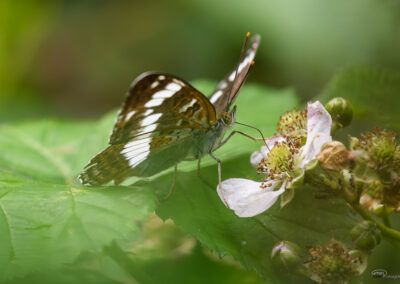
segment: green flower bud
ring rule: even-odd
[[[292,271],[298,267],[302,262],[301,254],[301,250],[299,246],[294,243],[287,241],[283,241],[274,246],[272,250],[271,257],[274,267],[280,270]]]
[[[328,102],[325,106],[326,110],[329,112],[336,127],[336,128],[340,127],[344,127],[348,126],[351,122],[353,117],[353,109],[351,105],[348,101],[343,98],[339,97],[336,97]]]
[[[351,231],[350,230],[350,235],[354,244],[357,245],[355,246],[361,250],[371,251],[369,250],[371,250],[380,243],[381,239],[381,231],[377,228],[376,224],[373,223],[369,221],[363,221],[353,227]]]

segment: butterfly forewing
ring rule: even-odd
[[[252,39],[250,45],[245,54],[238,64],[237,68],[230,73],[221,81],[219,83],[216,89],[209,97],[210,102],[214,105],[217,115],[221,115],[223,111],[228,111],[238,94],[240,89],[244,82],[253,61],[260,42],[260,37],[256,34]]]
[[[206,97],[195,89],[189,84],[183,80],[172,75],[157,73],[149,73],[141,76],[133,83],[118,117],[110,138],[109,143],[113,144],[126,141],[132,138],[150,133],[155,133],[151,136],[156,136],[158,132],[167,129],[175,129],[192,128],[199,129],[206,128],[215,122],[216,118],[215,110]]]
[[[173,165],[187,157],[197,133],[206,131],[216,120],[216,114],[213,106],[207,98],[183,80],[172,75],[156,73],[147,73],[136,79],[132,85],[117,119],[109,141],[111,145],[92,159],[80,176],[81,182],[85,184],[99,185],[114,180],[116,184],[131,176],[151,176]]]

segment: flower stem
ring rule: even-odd
[[[391,228],[391,226],[389,218],[389,214],[387,214],[386,210],[383,214],[382,218],[383,220],[384,225],[390,228]]]
[[[382,232],[383,235],[388,238],[393,240],[394,242],[395,240],[398,245],[400,245],[400,232],[393,229],[381,223],[370,214],[365,208],[358,204],[353,204],[352,206],[363,218],[372,222],[375,223]]]

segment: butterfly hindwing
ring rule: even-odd
[[[109,182],[113,180],[117,185],[127,178],[132,176],[143,177],[151,176],[161,171],[170,167],[187,156],[187,152],[193,142],[191,133],[186,130],[181,133],[180,136],[174,136],[162,135],[158,136],[152,141],[148,138],[140,138],[127,143],[112,144],[93,158],[90,161],[79,178],[81,183],[89,185],[101,185]],[[172,157],[167,160],[166,157]]]
[[[131,176],[151,176],[179,162],[187,157],[196,137],[196,133],[204,132],[217,120],[214,108],[207,98],[183,80],[171,75],[155,73],[147,73],[136,79],[132,85],[117,119],[109,141],[111,145],[92,159],[85,168],[80,177],[81,182],[85,184],[99,185],[104,184],[112,180],[117,184]]]
[[[236,69],[229,74],[221,81],[219,83],[216,89],[209,97],[210,102],[214,105],[217,115],[220,116],[224,111],[228,111],[238,94],[240,89],[244,82],[246,78],[248,72],[254,59],[260,41],[260,37],[256,34],[252,39],[249,47],[246,52],[244,56],[240,61]]]

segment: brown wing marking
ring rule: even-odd
[[[187,130],[181,133],[170,135],[162,135],[152,138],[145,138],[124,143],[115,144],[111,145],[91,159],[78,179],[85,185],[102,185],[114,181],[115,184],[119,184],[127,178],[132,176],[145,177],[151,176],[159,172],[168,168],[184,159],[188,152],[192,143],[192,138],[191,133]]]
[[[157,136],[160,131],[173,128],[192,128],[196,129],[207,128],[216,121],[216,116],[214,106],[209,102],[207,98],[185,81],[177,77],[171,75],[159,73],[145,73],[137,78],[133,83],[116,121],[109,143],[114,144],[123,142],[142,134],[144,130],[149,129],[153,136]],[[162,114],[154,122],[156,128],[144,124],[146,117]]]

